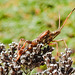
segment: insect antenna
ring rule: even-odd
[[[62,26],[60,28],[60,11],[59,14],[59,28],[55,31],[51,33],[51,34],[53,38],[53,39],[58,35],[60,34],[61,30],[64,26],[67,20],[72,13],[75,9],[75,8],[74,8],[67,17],[64,22]]]
[[[59,30],[60,28],[60,10],[59,12]]]
[[[60,32],[61,30],[64,26],[67,20],[72,13],[75,9],[75,8],[74,8],[67,17],[64,22],[62,26],[60,27],[60,14],[59,17],[59,26],[60,28],[59,27]]]

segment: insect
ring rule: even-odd
[[[60,14],[59,17],[59,27],[56,31],[52,32],[49,31],[51,30],[48,30],[42,33],[35,39],[31,41],[27,40],[21,39],[18,46],[18,53],[17,54],[18,56],[16,61],[18,61],[21,55],[27,51],[30,51],[32,48],[37,46],[37,44],[41,43],[47,45],[51,45],[56,44],[57,52],[57,56],[58,54],[58,46],[57,42],[62,41],[64,41],[65,46],[67,47],[67,45],[65,41],[65,40],[62,39],[58,40],[52,40],[58,35],[59,35],[67,20],[72,13],[75,9],[75,8],[74,8],[67,17],[64,22],[62,26],[60,28]],[[25,41],[22,47],[20,49],[20,45],[21,41]],[[54,43],[51,43],[52,42]]]

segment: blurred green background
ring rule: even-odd
[[[23,38],[27,40],[32,40],[36,38],[39,34],[49,29],[51,31],[55,31],[58,27],[59,21],[58,23],[59,19],[59,16],[58,18],[59,12],[60,10],[61,22],[61,26],[68,15],[75,6],[75,0],[0,0],[0,42],[5,43],[3,44],[8,44],[12,42],[12,41],[19,42],[20,38]],[[75,23],[74,25],[75,19],[75,13],[74,11],[67,21],[59,36],[58,36],[54,39],[65,39],[69,48],[71,48],[73,51],[74,52],[73,57],[75,57]],[[59,45],[60,50],[62,50],[62,48],[65,48],[64,44],[62,43],[64,42],[60,42]],[[75,60],[75,58],[72,59]]]

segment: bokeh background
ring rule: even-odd
[[[68,15],[75,6],[75,0],[0,0],[0,42],[1,42],[7,45],[8,44],[12,42],[12,41],[19,42],[20,38],[23,38],[27,40],[32,40],[36,38],[39,34],[49,29],[51,31],[55,31],[58,27],[59,23],[59,19],[58,14],[59,16],[59,12],[60,10],[61,22],[61,26]],[[72,49],[74,53],[72,56],[74,61],[75,59],[75,31],[75,11],[74,11],[67,21],[64,27],[59,35],[59,36],[56,37],[55,40],[60,39],[65,39],[67,43],[68,47]],[[63,48],[65,48],[64,44],[65,43],[61,42],[57,44],[59,44],[59,50],[63,50]]]

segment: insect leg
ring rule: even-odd
[[[26,44],[26,43],[31,44],[32,44],[32,41],[26,40],[24,44],[21,48],[21,49],[25,49],[24,48]]]
[[[19,49],[17,54],[18,56],[16,62],[18,61],[23,52],[22,48],[20,51]]]
[[[53,43],[49,43],[49,45],[56,45],[57,56],[59,56],[58,47],[58,43],[56,42],[51,42]]]
[[[64,43],[67,49],[68,47],[65,40],[63,39],[58,39],[60,40],[55,40],[51,42],[57,42],[64,41]]]
[[[22,41],[26,42],[25,41],[22,37],[22,39],[20,39],[18,47],[18,50],[20,50],[20,46]]]
[[[18,61],[21,55],[25,52],[27,51],[23,51],[23,50],[26,45],[26,43],[30,44],[29,43],[31,44],[31,41],[26,40],[26,41],[23,39],[21,39],[18,46],[18,52],[17,54],[18,56],[16,61]],[[19,49],[20,47],[20,43],[23,41],[25,41],[24,45],[21,47],[21,49]]]

